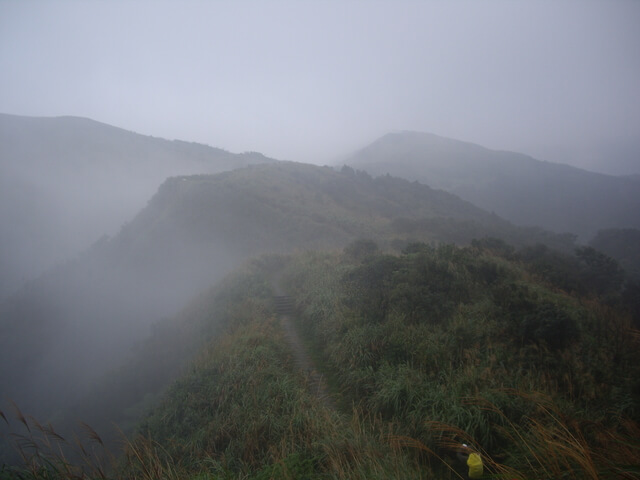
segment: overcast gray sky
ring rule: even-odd
[[[327,164],[390,131],[407,130],[425,131],[495,148],[520,151],[545,160],[562,162],[613,173],[640,173],[640,1],[435,1],[30,1],[0,0],[0,112],[35,116],[79,115],[145,134],[201,142],[235,152],[254,150],[281,159]]]

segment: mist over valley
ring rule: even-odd
[[[164,180],[169,176],[216,172],[253,163],[273,161],[258,154],[232,154],[223,150],[189,142],[171,141],[141,135],[88,119],[71,117],[51,118],[33,118],[2,114],[0,120],[0,219],[6,227],[2,229],[0,260],[0,299],[5,297],[46,270],[72,258],[104,236],[112,236],[143,207]]]

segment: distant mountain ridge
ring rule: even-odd
[[[105,234],[112,234],[141,209],[163,181],[169,176],[202,173],[214,173],[251,164],[275,161],[256,153],[236,154],[204,145],[145,136],[85,118],[75,117],[42,118],[0,114],[0,282],[0,299],[46,269],[77,254]]]
[[[519,153],[492,150],[473,144],[426,133],[404,131],[386,135],[346,159],[344,163],[375,175],[389,174],[411,180],[416,180],[431,186],[451,192],[476,205],[520,225],[535,225],[558,232],[570,232],[585,240],[591,238],[598,230],[606,228],[640,228],[640,179],[636,176],[617,177],[596,173],[565,165],[541,161]]]

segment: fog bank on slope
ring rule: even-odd
[[[170,176],[217,172],[251,164],[272,161],[258,154],[235,154],[200,144],[172,141],[141,135],[87,119],[74,117],[40,118],[0,114],[0,299],[49,268],[72,257],[88,247],[104,235],[113,235],[142,208],[163,181]]]

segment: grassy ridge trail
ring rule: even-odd
[[[295,313],[294,303],[291,297],[283,294],[281,288],[276,288],[277,295],[274,298],[276,309],[280,319],[284,333],[293,355],[294,363],[305,375],[310,393],[319,399],[324,406],[332,410],[336,410],[335,404],[328,390],[326,382],[323,375],[318,372],[310,355],[293,322],[292,317]]]

